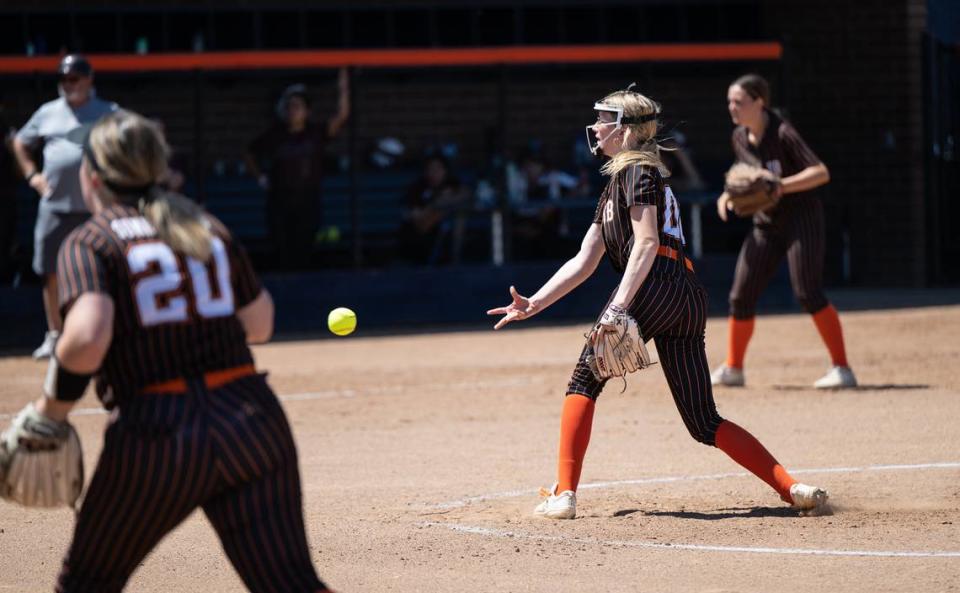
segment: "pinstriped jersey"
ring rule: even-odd
[[[177,252],[157,238],[155,230],[132,206],[116,204],[103,210],[69,235],[59,251],[57,269],[61,312],[65,316],[78,297],[87,292],[105,293],[111,297],[115,306],[112,342],[96,377],[98,395],[108,409],[137,393],[144,386],[183,377],[200,377],[204,372],[253,363],[243,328],[234,312],[254,301],[262,288],[244,250],[218,221],[210,218],[213,235],[211,261],[201,262]]]
[[[766,110],[769,120],[759,145],[753,146],[749,141],[747,128],[742,126],[735,128],[732,137],[732,146],[736,160],[767,169],[781,177],[791,176],[809,167],[822,162],[810,148],[792,125],[785,121],[772,111]],[[788,213],[796,207],[803,207],[805,201],[816,197],[812,191],[786,194],[774,209],[754,214],[754,222],[769,222]]]
[[[607,255],[615,270],[621,273],[625,270],[634,242],[634,237],[630,211],[631,206],[656,206],[660,245],[676,250],[682,257],[684,241],[679,205],[671,189],[657,167],[646,165],[631,165],[616,173],[609,181],[600,197],[593,221],[600,224]],[[684,270],[683,265],[668,258],[656,257],[651,273],[675,274]]]

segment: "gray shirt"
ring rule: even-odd
[[[44,164],[43,173],[49,184],[49,190],[42,198],[41,206],[53,212],[85,212],[79,179],[79,170],[82,157],[82,146],[67,139],[67,133],[84,124],[92,124],[104,115],[118,109],[117,104],[92,97],[78,108],[72,108],[63,97],[41,105],[17,134],[17,140],[30,147],[40,140],[44,141],[43,156]]]

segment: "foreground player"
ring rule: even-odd
[[[65,317],[64,330],[52,356],[45,396],[32,404],[41,415],[62,423],[95,374],[98,395],[113,415],[106,432],[103,451],[77,519],[73,541],[64,560],[57,591],[120,592],[134,570],[163,537],[200,506],[214,526],[228,556],[250,591],[311,592],[326,590],[312,566],[304,529],[297,457],[292,435],[278,400],[254,366],[248,343],[265,342],[273,332],[273,305],[269,294],[262,288],[244,252],[222,225],[184,197],[160,192],[155,185],[166,169],[168,147],[156,125],[136,114],[121,111],[101,119],[86,138],[80,176],[84,200],[93,216],[66,239],[58,258],[60,305]]]
[[[494,329],[539,314],[593,274],[605,253],[616,270],[624,275],[599,319],[604,320],[624,310],[638,322],[644,340],[653,339],[675,403],[690,434],[701,443],[716,446],[775,489],[784,501],[806,511],[826,503],[826,491],[796,482],[749,432],[720,417],[715,407],[704,345],[707,297],[683,251],[683,238],[677,202],[665,178],[656,143],[658,105],[643,95],[629,90],[613,92],[594,106],[599,118],[587,131],[592,148],[610,158],[601,171],[611,177],[600,198],[594,219],[584,238],[579,253],[563,265],[531,298],[523,297],[511,286],[512,304],[487,311],[492,315],[503,315]],[[573,519],[576,513],[575,496],[590,435],[596,400],[604,386],[591,368],[592,347],[588,341],[572,374],[562,411],[557,480],[547,498],[534,510],[537,515],[558,519]]]
[[[728,350],[726,363],[714,371],[711,378],[714,385],[743,386],[745,382],[743,370],[745,353],[754,328],[756,301],[785,256],[794,292],[803,309],[810,314],[831,356],[832,367],[825,376],[815,382],[814,387],[822,389],[851,388],[857,385],[856,377],[848,365],[840,320],[836,310],[823,293],[823,265],[825,249],[823,204],[812,190],[829,182],[829,171],[792,126],[771,110],[769,85],[761,76],[750,74],[737,79],[728,89],[728,110],[736,127],[732,142],[736,160],[768,169],[780,177],[783,197],[775,208],[753,215],[754,227],[745,239],[738,258],[730,298]],[[718,214],[726,222],[729,209],[729,197],[725,192],[718,200]]]

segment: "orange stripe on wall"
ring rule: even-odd
[[[95,54],[87,56],[95,70],[104,72],[171,71],[201,69],[210,70],[284,69],[289,68],[334,68],[344,66],[384,67],[443,66],[475,66],[507,64],[590,63],[617,62],[697,61],[779,60],[782,54],[782,46],[777,42],[729,43],[545,46],[529,46],[438,49],[251,51],[227,52],[136,54]],[[0,73],[54,72],[60,58],[56,56],[19,57],[0,57]]]

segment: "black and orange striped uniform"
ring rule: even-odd
[[[707,296],[684,252],[684,242],[677,199],[656,166],[632,165],[619,172],[610,179],[598,203],[593,223],[601,225],[607,257],[617,272],[623,273],[635,241],[629,209],[636,204],[656,206],[660,246],[652,268],[627,309],[638,323],[643,339],[654,341],[663,371],[685,425],[695,440],[714,446],[716,431],[722,420],[715,407],[705,351],[704,336],[707,313]],[[587,343],[575,368],[567,390],[567,394],[581,394],[596,400],[605,383],[598,381],[590,370],[588,359],[593,353]]]
[[[78,297],[91,292],[109,295],[115,306],[114,337],[96,380],[98,396],[113,413],[106,432],[103,450],[77,519],[73,541],[64,560],[57,591],[121,591],[133,571],[159,541],[197,508],[201,507],[219,535],[227,555],[250,590],[276,593],[325,591],[313,568],[305,535],[297,455],[291,431],[278,400],[261,374],[256,373],[242,326],[235,313],[256,299],[262,288],[243,249],[216,220],[210,219],[213,232],[211,260],[205,264],[176,252],[158,239],[151,225],[130,205],[114,205],[102,211],[70,235],[59,251],[58,272],[61,307],[65,317]]]
[[[795,295],[804,310],[813,314],[830,305],[823,291],[823,266],[825,251],[825,227],[823,207],[814,191],[785,194],[774,209],[754,214],[754,226],[745,239],[738,257],[734,279],[730,294],[730,313],[735,319],[744,320],[753,318],[760,295],[776,271],[783,258],[787,258],[791,283]],[[731,137],[735,160],[766,168],[781,177],[788,177],[821,162],[792,125],[767,109],[768,123],[759,144],[755,146],[749,142],[747,127],[736,127]]]

